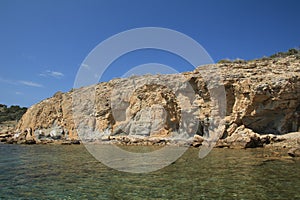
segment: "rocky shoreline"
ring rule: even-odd
[[[214,148],[226,148],[237,149],[258,148],[275,149],[278,151],[285,151],[289,156],[294,157],[300,157],[300,132],[294,132],[282,135],[275,135],[271,134],[261,135],[255,133],[251,130],[244,127],[238,129],[239,132],[231,135],[231,136],[224,139],[220,139],[216,141],[212,141],[214,145]],[[157,146],[172,145],[192,147],[196,148],[200,148],[204,142],[210,140],[198,135],[194,135],[194,137],[188,140],[178,139],[173,139],[162,137],[153,137],[149,138],[141,137],[135,137],[124,135],[120,135],[116,136],[110,136],[104,137],[100,140],[94,141],[89,141],[92,143],[109,144],[131,146]],[[0,132],[0,142],[8,144],[56,144],[61,145],[82,144],[82,141],[73,139],[59,138],[53,138],[50,136],[41,140],[31,139],[25,136],[24,138],[17,137],[13,131],[13,127],[10,127],[10,129],[2,130]]]
[[[231,148],[235,149],[258,148],[262,147],[269,148],[277,148],[281,149],[290,148],[300,148],[300,132],[293,132],[281,135],[267,134],[261,135],[256,133],[242,125],[235,130],[236,131],[226,138],[220,138],[214,141],[214,148]],[[159,146],[170,145],[179,145],[195,147],[201,147],[202,142],[210,140],[197,134],[190,138],[186,139],[168,137],[152,136],[152,137],[124,135],[110,135],[102,136],[100,139],[87,141],[84,142],[123,145],[130,145],[135,146],[146,145],[155,145]],[[21,135],[15,131],[16,122],[9,122],[0,125],[0,142],[10,144],[60,144],[64,145],[69,144],[81,144],[80,139],[69,139],[64,136],[64,134],[49,134],[42,137],[36,138],[31,135],[29,131]]]

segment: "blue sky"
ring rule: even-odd
[[[130,29],[142,27],[162,27],[172,29],[184,33],[201,44],[215,61],[225,58],[233,59],[237,58],[252,59],[270,55],[277,52],[300,46],[300,1],[294,0],[271,1],[263,0],[236,1],[232,0],[183,1],[169,0],[73,0],[17,0],[0,0],[0,65],[1,69],[0,80],[0,104],[30,106],[52,95],[57,91],[69,91],[73,86],[76,74],[81,64],[90,51],[102,41],[117,33]],[[191,70],[191,66],[167,53],[149,50],[142,52],[136,52],[123,57],[114,63],[115,67],[111,72],[107,72],[103,80],[108,80],[126,73],[126,68],[136,66],[144,63],[157,62],[168,65],[175,65],[176,70],[181,71]]]

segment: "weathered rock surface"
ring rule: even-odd
[[[300,157],[300,147],[297,148],[296,146],[295,148],[293,148],[288,151],[288,155],[292,157]]]
[[[274,134],[265,135],[261,136],[262,141],[263,140],[267,147],[276,148],[290,148],[299,147],[300,145],[300,132],[293,132],[291,133],[290,133],[282,135],[272,135]]]
[[[261,139],[259,134],[256,133],[242,125],[243,126],[238,127],[233,134],[226,138],[218,141],[217,147],[225,147],[244,148],[248,148],[263,147],[264,144]]]
[[[300,123],[300,61],[299,56],[292,55],[283,58],[263,59],[244,62],[237,62],[223,63],[199,67],[193,71],[181,74],[132,77],[125,79],[117,79],[91,86],[73,90],[66,93],[57,92],[53,97],[44,100],[28,109],[17,125],[14,138],[17,141],[36,141],[37,143],[49,140],[78,140],[81,133],[90,141],[112,141],[113,136],[143,137],[146,142],[151,138],[159,138],[160,144],[162,137],[167,142],[169,138],[179,133],[188,132],[180,139],[187,139],[192,146],[194,134],[203,134],[203,123],[197,123],[203,119],[205,114],[209,114],[213,118],[211,124],[224,124],[224,130],[217,136],[221,138],[217,145],[241,148],[258,147],[280,141],[280,135],[299,131]],[[226,98],[225,102],[213,101],[214,93],[221,94],[223,85]],[[195,146],[202,145],[200,141],[193,142]],[[218,77],[217,83],[213,83],[213,77]],[[192,119],[188,124],[183,120],[188,118]],[[77,132],[85,127],[87,131]],[[223,113],[222,102],[225,106]],[[216,104],[220,104],[218,108],[215,108]],[[219,120],[215,116],[222,116]],[[134,143],[131,139],[128,143]]]
[[[13,132],[17,123],[16,121],[7,121],[0,123],[0,142],[9,142],[14,135]]]

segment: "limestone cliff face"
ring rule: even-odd
[[[225,105],[225,112],[222,120],[225,121],[225,129],[220,137],[226,138],[237,134],[238,127],[243,127],[256,133],[263,134],[283,134],[298,131],[300,124],[300,58],[294,55],[281,58],[253,60],[247,62],[243,61],[229,62],[200,67],[191,72],[181,74],[132,77],[125,79],[117,79],[64,93],[58,92],[52,97],[44,100],[28,109],[17,126],[17,137],[21,136],[39,141],[48,138],[78,139],[77,128],[82,125],[87,126],[89,131],[95,131],[109,135],[140,135],[148,137],[155,136],[167,137],[178,131],[183,125],[183,118],[190,117],[199,121],[203,120],[205,113],[213,117],[214,107],[212,103],[212,90],[209,89],[210,81],[208,77],[219,76],[219,83],[224,86],[226,98]],[[201,133],[201,126],[194,119],[189,126],[190,134]]]
[[[299,126],[300,98],[300,69],[299,60],[292,56],[291,57],[283,58],[276,60],[272,60],[252,61],[247,63],[237,64],[228,64],[224,70],[232,71],[232,74],[225,74],[224,81],[227,97],[227,114],[230,115],[230,122],[236,123],[238,126],[243,125],[258,133],[264,134],[268,133],[281,134],[298,131]]]

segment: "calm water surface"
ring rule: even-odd
[[[57,145],[16,145],[0,144],[0,199],[281,199],[300,199],[300,160],[288,159],[267,160],[264,156],[264,149],[237,150],[223,149],[214,149],[205,159],[198,159],[198,149],[189,149],[179,160],[167,167],[158,171],[146,174],[134,174],[121,172],[108,168],[93,158],[86,150],[83,145],[73,145],[69,146]],[[136,149],[146,147],[127,147]]]

